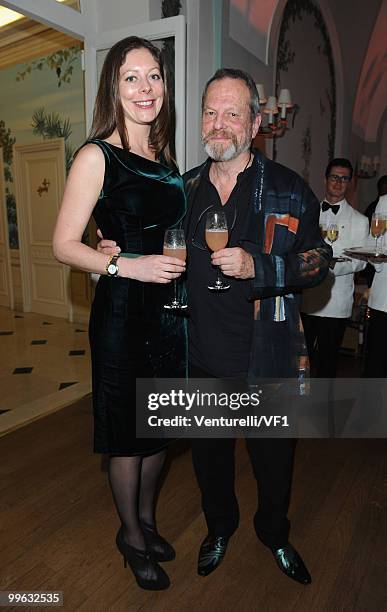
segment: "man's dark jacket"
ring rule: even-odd
[[[322,281],[327,274],[332,251],[322,238],[319,227],[319,203],[307,184],[293,171],[266,158],[261,152],[254,150],[253,167],[255,171],[254,184],[250,200],[249,215],[245,222],[256,228],[256,243],[244,243],[240,245],[253,255],[255,267],[255,276],[251,281],[251,298],[254,302],[254,336],[252,340],[249,370],[250,378],[265,377],[296,377],[303,376],[309,365],[298,306],[298,293],[303,289],[316,285]],[[188,209],[186,217],[186,227],[195,220],[191,216],[195,198],[207,161],[201,165],[185,173],[184,178]]]

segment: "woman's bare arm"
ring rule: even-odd
[[[81,238],[89,220],[96,202],[102,189],[105,163],[103,154],[97,145],[89,144],[80,151],[74,161],[67,181],[60,211],[53,238],[53,251],[56,258],[63,263],[90,272],[105,274],[109,256],[95,250],[81,242]],[[132,259],[121,258],[119,262],[119,275],[125,277],[136,279],[144,282],[167,283],[176,278],[185,270],[185,264],[176,258],[159,255],[150,255]]]

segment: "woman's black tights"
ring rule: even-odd
[[[155,500],[159,478],[165,459],[166,451],[164,450],[159,453],[144,457],[138,456],[111,456],[109,466],[109,480],[116,508],[122,524],[124,539],[126,543],[140,550],[146,550],[145,542],[141,526],[141,521],[154,527],[155,523]]]

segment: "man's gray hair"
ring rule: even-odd
[[[249,90],[250,94],[250,105],[251,119],[253,122],[260,112],[259,98],[256,86],[254,81],[250,74],[240,69],[226,68],[222,68],[217,70],[213,76],[208,81],[205,86],[202,97],[202,113],[203,113],[206,94],[209,86],[215,81],[219,81],[225,78],[240,80],[245,83]]]

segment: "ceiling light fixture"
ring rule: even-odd
[[[0,27],[3,27],[21,19],[26,16],[10,9],[4,7],[0,7]],[[59,2],[63,2],[66,0],[56,0]]]

